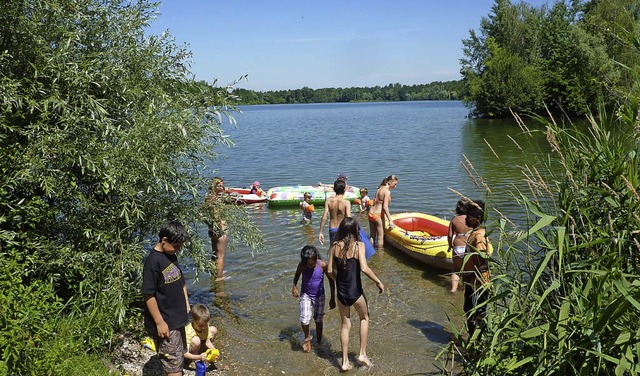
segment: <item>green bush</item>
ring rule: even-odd
[[[177,46],[169,34],[146,36],[145,31],[154,16],[157,6],[146,1],[103,0],[16,0],[0,4],[0,163],[0,261],[3,272],[0,276],[0,370],[8,374],[30,374],[32,368],[43,374],[66,374],[74,369],[69,359],[93,363],[92,355],[108,349],[113,334],[138,313],[131,304],[140,299],[140,274],[144,252],[166,220],[180,220],[188,226],[194,239],[186,250],[200,272],[209,267],[209,259],[198,236],[200,193],[205,191],[208,162],[216,159],[218,147],[232,144],[220,127],[221,121],[231,121],[237,99],[230,94],[232,87],[216,87],[194,79],[189,71],[190,53],[184,46]],[[255,233],[240,240],[259,241],[261,236]]]

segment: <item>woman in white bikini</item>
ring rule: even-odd
[[[460,279],[459,273],[462,266],[465,252],[465,248],[467,244],[468,234],[471,230],[465,223],[468,200],[462,199],[457,202],[455,212],[455,216],[451,219],[448,232],[448,241],[449,249],[453,251],[452,264],[451,287],[450,293],[456,293]]]

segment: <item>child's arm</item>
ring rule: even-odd
[[[390,192],[386,192],[383,199],[382,210],[382,216],[387,216],[385,217],[389,220],[388,221],[387,227],[391,228],[395,227],[391,219],[389,208],[389,204]]]
[[[195,361],[201,360],[199,361],[206,361],[207,356],[206,352],[202,352],[201,354],[197,355],[190,352],[190,344],[189,346],[189,351],[185,352],[184,354],[184,358],[187,359]]]
[[[365,247],[363,243],[359,242],[358,245],[359,258],[359,262],[361,269],[361,271],[375,283],[379,290],[380,295],[384,292],[384,286],[380,280],[375,274],[372,269],[370,269],[366,260],[366,256]]]
[[[323,234],[324,228],[329,210],[329,199],[325,200],[325,206],[323,214],[321,220],[318,238],[319,241],[323,246],[324,242],[324,236]]]
[[[298,265],[294,276],[292,288],[292,293],[293,297],[299,297],[299,291],[297,287],[297,284],[300,276],[302,272],[304,266],[302,262],[301,261]]]
[[[328,271],[328,265],[325,261],[321,261],[321,266],[324,273],[328,278],[327,278],[329,282],[330,288],[330,297],[329,308],[333,310],[336,306],[335,297],[335,282],[331,276]]]
[[[190,306],[188,296],[187,288],[186,283],[183,286],[183,291],[185,298],[187,314],[188,313],[190,312]]]
[[[149,295],[145,294],[144,297],[145,303],[149,312],[151,315],[156,325],[157,333],[160,338],[169,338],[169,329],[168,325],[164,320],[159,310],[156,299],[154,295]]]

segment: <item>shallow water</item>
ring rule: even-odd
[[[487,203],[518,220],[520,210],[508,193],[515,187],[524,187],[518,166],[530,161],[533,155],[547,152],[543,135],[537,136],[532,143],[524,140],[519,128],[511,121],[485,122],[466,119],[467,111],[460,102],[399,102],[377,103],[249,106],[237,115],[238,127],[226,129],[236,143],[235,148],[218,150],[229,158],[215,162],[215,174],[224,178],[227,186],[247,186],[258,179],[265,190],[274,186],[302,184],[332,183],[338,173],[349,174],[349,184],[368,188],[372,197],[381,179],[390,174],[399,176],[399,185],[392,193],[391,212],[420,211],[449,219],[458,198],[451,188],[473,198],[486,198],[484,190],[478,189],[461,164],[465,154],[493,190]],[[202,275],[197,279],[187,270],[191,303],[203,303],[213,307],[213,322],[220,330],[219,345],[222,354],[220,364],[224,367],[225,355],[236,364],[240,375],[339,375],[340,344],[339,339],[340,318],[337,309],[325,313],[323,346],[308,354],[302,353],[298,298],[291,297],[291,285],[301,247],[314,243],[326,259],[328,245],[321,246],[316,239],[323,208],[317,207],[311,224],[302,224],[299,209],[271,209],[265,203],[246,207],[266,239],[266,252],[256,255],[240,244],[226,255],[226,270],[230,279],[213,286],[208,276]],[[449,294],[450,277],[440,271],[428,268],[389,246],[369,259],[370,266],[386,286],[385,294],[378,295],[375,285],[363,275],[363,283],[371,314],[368,354],[375,365],[370,369],[355,368],[351,373],[377,375],[437,374],[441,364],[433,358],[449,340],[451,324],[448,317],[459,327],[462,323],[462,293]],[[357,313],[352,312],[350,354],[354,363],[359,349]],[[366,215],[355,215],[368,233]],[[520,140],[517,146],[510,139]]]

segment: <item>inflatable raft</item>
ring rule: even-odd
[[[260,196],[255,194],[250,193],[251,189],[247,188],[227,188],[226,191],[237,204],[245,205],[246,204],[252,204],[266,202],[268,197],[264,193]]]
[[[411,257],[425,264],[442,270],[451,271],[452,265],[452,253],[448,248],[447,234],[448,234],[449,221],[425,213],[413,212],[407,212],[405,213],[397,213],[391,215],[391,221],[396,226],[392,229],[388,228],[385,229],[385,241]]]
[[[335,192],[330,187],[316,186],[304,186],[299,185],[295,186],[285,186],[273,187],[267,191],[266,198],[270,207],[274,207],[297,206],[303,200],[305,191],[311,193],[311,199],[310,203],[316,205],[324,205],[327,198],[335,196]],[[349,186],[344,195],[345,198],[353,203],[355,199],[360,197],[360,191],[358,187]]]

